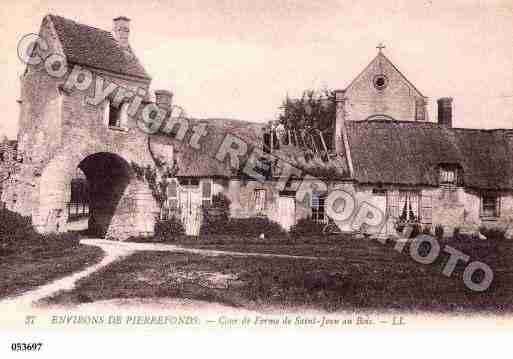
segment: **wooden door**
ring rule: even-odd
[[[180,208],[181,218],[185,231],[186,235],[194,236],[198,236],[200,232],[201,223],[202,217],[202,211],[201,207],[202,203],[201,191],[199,187],[192,188],[186,187],[180,189]]]
[[[295,223],[296,212],[295,201],[295,196],[286,196],[280,195],[278,202],[279,206],[278,205],[279,215],[279,222],[282,227],[288,231]]]

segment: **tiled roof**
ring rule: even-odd
[[[78,23],[69,19],[54,15],[47,15],[47,18],[53,23],[59,39],[62,44],[66,58],[71,63],[79,64],[120,74],[147,79],[151,79],[145,70],[131,49],[128,52],[124,51],[112,35],[111,32]]]

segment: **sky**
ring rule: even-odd
[[[513,128],[513,0],[476,1],[472,0],[347,1],[237,0],[134,1],[120,0],[78,2],[66,0],[44,1],[27,0],[23,1],[4,0],[0,9],[0,70],[4,77],[0,84],[0,94],[4,104],[3,118],[0,122],[0,132],[11,138],[16,136],[18,116],[19,78],[24,68],[16,53],[17,44],[24,34],[38,32],[43,16],[49,13],[57,14],[91,26],[112,30],[112,18],[123,15],[131,18],[130,44],[152,78],[152,89],[169,89],[175,94],[174,103],[183,107],[190,116],[201,118],[231,118],[259,122],[275,119],[284,96],[299,96],[304,89],[345,88],[376,55],[378,42],[385,43],[384,53],[429,100],[430,120],[436,120],[436,98],[449,96],[454,98],[454,126],[477,128]]]

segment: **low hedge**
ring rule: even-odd
[[[200,233],[201,236],[216,235],[233,235],[252,238],[258,237],[262,234],[268,238],[273,238],[287,236],[287,232],[277,223],[265,217],[249,217],[249,218],[213,219],[208,219],[203,221]]]
[[[303,218],[299,219],[295,225],[291,227],[290,231],[290,235],[295,238],[302,237],[306,237],[317,236],[321,235],[324,227],[324,224],[316,222],[310,218]]]
[[[154,228],[155,234],[155,238],[160,241],[173,241],[178,237],[184,235],[185,231],[181,220],[175,217],[171,217],[170,219],[157,221]]]
[[[30,217],[24,217],[17,213],[8,210],[3,207],[0,211],[0,242],[15,240],[20,240],[37,239],[40,235],[35,232],[32,225]]]
[[[500,240],[504,240],[505,238],[506,230],[505,228],[497,227],[492,227],[480,226],[479,228],[479,232],[484,235],[487,239]]]

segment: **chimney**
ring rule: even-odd
[[[345,94],[345,90],[336,90],[335,93],[336,117],[335,118],[335,136],[334,140],[336,152],[339,153],[343,152],[342,143],[343,145],[342,137],[342,133],[344,125],[345,117],[345,105],[346,99]]]
[[[123,16],[121,16],[113,19],[113,29],[114,37],[118,42],[122,48],[127,49],[129,48],[129,43],[130,23],[130,19]]]
[[[158,106],[167,110],[171,110],[173,95],[173,93],[167,90],[155,90],[155,97],[156,101],[155,101]]]
[[[438,108],[438,124],[444,126],[451,128],[452,126],[452,104],[453,98],[449,97],[445,97],[437,100]]]

